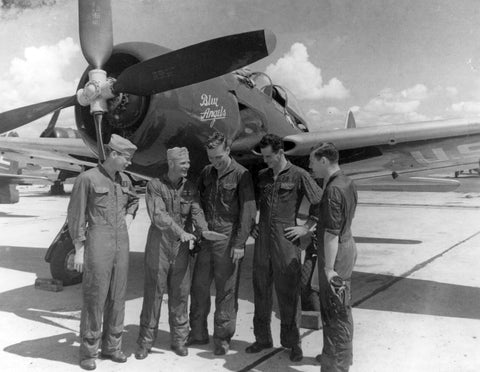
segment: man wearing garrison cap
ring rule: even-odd
[[[137,359],[142,359],[146,358],[155,341],[157,333],[163,294],[168,293],[168,300],[171,348],[178,356],[185,356],[189,353],[185,345],[189,329],[187,306],[190,289],[190,242],[194,240],[207,230],[207,224],[202,210],[199,205],[199,196],[195,185],[186,179],[190,164],[188,150],[183,147],[175,147],[167,150],[168,172],[150,180],[147,185],[145,198],[151,225],[149,229],[145,251],[145,274],[144,297],[140,320],[140,330],[137,342],[139,346],[134,354]]]
[[[67,219],[70,234],[75,247],[74,268],[83,274],[83,285],[82,290],[83,302],[80,326],[80,365],[83,369],[92,370],[96,368],[95,360],[101,342],[101,354],[115,362],[124,363],[127,359],[121,348],[125,306],[129,251],[128,228],[133,219],[138,208],[138,198],[129,178],[123,172],[131,163],[131,159],[137,147],[125,138],[113,134],[106,148],[107,159],[102,164],[79,175],[76,179],[69,202]]]

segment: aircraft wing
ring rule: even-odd
[[[10,137],[0,137],[0,154],[6,159],[12,161],[17,161],[20,163],[29,163],[61,169],[80,172],[84,166],[91,167],[96,166],[95,156],[80,138],[32,138]]]
[[[41,181],[42,183],[45,182],[51,182],[47,177],[35,176],[24,175],[20,175],[4,173],[0,173],[0,185],[12,184],[17,185],[28,185],[37,182]]]
[[[433,169],[445,168],[450,166],[477,165],[480,157],[480,121],[469,119],[459,119],[414,123],[359,128],[352,126],[342,129],[295,134],[284,137],[286,155],[303,156],[308,155],[317,144],[323,142],[333,142],[340,151],[340,160],[343,170],[354,179],[360,189],[382,191],[451,191],[460,185],[456,180],[434,177],[424,177],[424,174]]]
[[[314,146],[322,142],[332,142],[340,150],[344,150],[362,148],[371,146],[394,145],[416,141],[423,141],[443,138],[476,135],[480,134],[480,120],[464,119],[454,119],[450,120],[397,124],[391,125],[341,129],[312,132],[300,133],[284,137],[285,149],[285,153],[288,155],[304,156],[309,154]]]

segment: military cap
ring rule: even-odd
[[[189,154],[188,149],[184,147],[175,147],[167,150],[167,160],[175,160],[187,158],[188,160]]]
[[[108,142],[108,147],[112,150],[113,150],[121,154],[125,154],[130,156],[134,156],[133,155],[137,149],[137,147],[131,142],[129,140],[122,137],[116,134],[112,134],[111,137],[109,144]]]

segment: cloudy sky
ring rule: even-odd
[[[297,96],[310,123],[316,128],[342,127],[348,109],[354,110],[358,126],[473,116],[480,115],[480,2],[476,0],[439,1],[429,0],[221,0],[112,0],[114,42],[135,41],[149,41],[174,49],[219,36],[263,28],[270,28],[277,35],[277,46],[272,55],[252,65],[251,69],[267,72],[275,83],[285,86]],[[86,65],[79,48],[77,2],[73,0],[2,0],[0,11],[0,111],[74,94],[78,80]],[[18,131],[25,136],[39,135],[49,117]],[[73,126],[72,110],[65,110],[60,117],[61,126]]]

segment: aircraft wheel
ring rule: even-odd
[[[459,171],[455,171],[454,175],[456,179],[457,178],[459,178],[457,177],[461,174],[460,173]]]
[[[50,263],[50,269],[52,277],[62,281],[64,286],[66,286],[80,283],[82,280],[82,274],[77,271],[73,269],[74,256],[75,252],[73,245],[66,244],[65,245],[63,241],[59,241],[54,248],[51,256]]]
[[[317,258],[312,256],[309,250],[310,246],[307,250],[305,260],[302,266],[301,273],[301,307],[302,311],[320,311],[320,301],[318,292],[314,291],[311,287],[310,283],[313,273],[314,269],[317,264]]]
[[[50,194],[55,196],[59,195],[63,195],[65,194],[63,182],[57,180],[54,183],[50,188]]]

